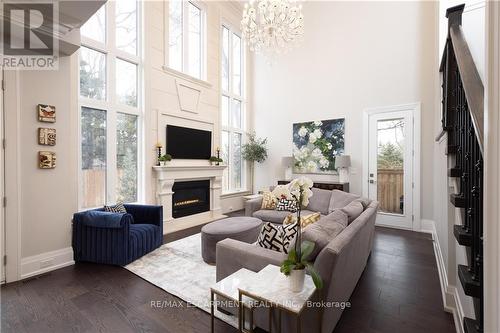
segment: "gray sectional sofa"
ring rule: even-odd
[[[319,211],[323,215],[319,221],[304,229],[303,236],[309,233],[309,239],[314,240],[318,247],[313,255],[314,266],[321,276],[324,282],[324,288],[313,295],[313,302],[327,302],[322,304],[327,306],[307,307],[301,315],[301,330],[309,332],[332,332],[342,313],[365,267],[373,246],[374,230],[375,221],[379,202],[361,199],[357,196],[339,191],[329,191],[313,189],[314,193],[307,210],[313,212]],[[250,244],[230,239],[226,239],[217,243],[216,252],[216,276],[219,281],[242,268],[258,272],[269,264],[280,266],[286,254],[263,248],[255,244]],[[258,200],[254,200],[246,206],[246,213],[270,222],[282,223],[282,216],[273,211],[261,212]],[[354,200],[363,204],[363,212],[348,224],[347,212],[339,212],[344,208],[351,205]],[[295,332],[297,323],[296,317],[282,312],[282,323],[284,332]],[[266,309],[255,309],[255,319],[256,325],[264,329],[268,328],[268,313]],[[338,233],[338,224],[343,225]],[[234,308],[227,311],[234,312]]]
[[[342,208],[344,207],[354,200],[360,198],[358,195],[353,194],[337,190],[332,190],[334,191],[312,188],[313,195],[310,199],[309,205],[304,209],[302,211],[302,217],[319,211],[322,215],[327,215],[336,209]],[[245,216],[252,216],[260,219],[266,222],[271,222],[281,224],[286,216],[291,213],[287,211],[265,210],[261,208],[262,202],[262,198],[255,198],[257,199],[248,200],[245,204]]]

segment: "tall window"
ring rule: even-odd
[[[205,14],[202,8],[198,3],[191,1],[174,0],[169,2],[169,32],[168,43],[169,47],[168,54],[168,62],[170,68],[183,72],[199,79],[203,79],[204,73],[204,48]]]
[[[141,71],[139,35],[140,3],[134,0],[109,1],[81,28],[82,44],[80,51],[80,90],[81,176],[81,208],[97,207],[118,201],[131,202],[138,201],[139,195],[139,126],[141,114],[140,101]]]
[[[244,114],[245,106],[243,81],[244,83],[243,56],[243,45],[240,35],[223,25],[221,38],[222,42],[221,87],[222,94],[221,98],[222,126],[221,140],[222,148],[222,157],[229,167],[225,171],[224,182],[224,192],[233,192],[245,189],[245,170],[241,152],[244,138],[245,126],[245,118]]]

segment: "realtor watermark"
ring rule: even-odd
[[[180,308],[188,308],[192,307],[205,308],[209,308],[212,304],[210,300],[195,302],[186,302],[175,300],[150,300],[150,307],[157,309]],[[304,307],[311,308],[337,308],[343,310],[347,308],[351,308],[352,304],[348,301],[343,302],[323,301],[307,301]],[[213,303],[215,307],[234,308],[238,306],[238,302],[231,300],[215,300]],[[244,305],[254,308],[269,308],[271,305],[265,302],[254,300],[247,300]],[[281,306],[290,307],[297,307],[299,306],[292,301],[281,304]]]
[[[3,21],[1,25],[1,43],[0,64],[7,69],[34,70],[54,70],[58,69],[58,57],[59,43],[55,35],[58,28],[58,2],[43,2],[35,1],[31,2],[13,1],[3,1],[1,5],[1,9],[3,13]]]

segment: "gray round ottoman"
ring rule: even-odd
[[[216,259],[216,244],[220,241],[229,238],[248,243],[252,243],[256,241],[260,232],[261,228],[263,222],[259,218],[244,217],[231,217],[215,221],[202,227],[201,232],[201,247],[203,260],[207,263],[215,263]]]

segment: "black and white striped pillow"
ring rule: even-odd
[[[294,200],[292,200],[281,198],[278,202],[276,209],[278,211],[285,211],[296,212],[297,210],[297,202]]]
[[[104,210],[107,212],[122,213],[127,213],[127,212],[123,204],[123,202],[118,202],[114,205],[110,206],[104,206]]]
[[[293,243],[298,231],[296,223],[292,224],[285,225],[281,225],[268,222],[265,222],[258,237],[257,242],[258,245],[264,248],[269,249],[280,252],[288,253],[289,246]]]

